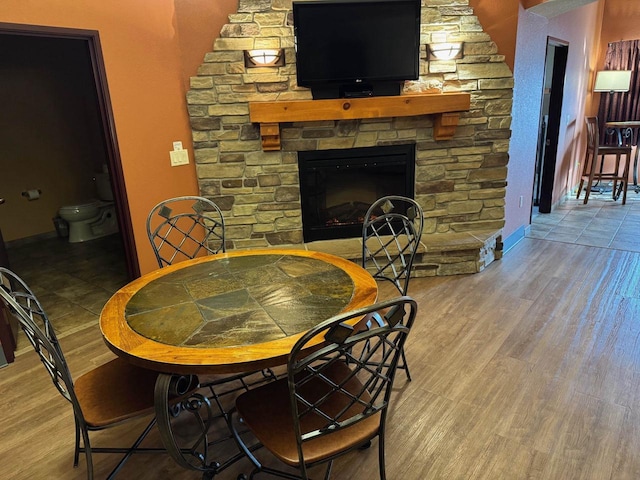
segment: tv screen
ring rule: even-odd
[[[312,1],[293,1],[293,11],[298,85],[311,88],[326,85],[345,85],[372,84],[417,79],[419,74],[420,17],[421,5],[420,0],[310,0]]]

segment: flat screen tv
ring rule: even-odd
[[[294,33],[296,46],[296,65],[298,85],[311,88],[314,98],[327,98],[400,94],[403,81],[419,79],[420,24],[421,0],[305,0],[293,2]]]

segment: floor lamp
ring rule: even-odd
[[[593,92],[609,92],[609,101],[606,109],[604,123],[609,122],[609,114],[613,93],[618,92],[628,92],[630,88],[631,76],[631,70],[606,70],[597,72]]]
[[[630,90],[631,74],[631,70],[604,70],[597,72],[593,92],[609,92],[609,97],[605,111],[605,118],[603,124],[600,128],[607,132],[606,125],[609,120],[609,113],[610,113],[613,94],[617,92],[627,92]],[[600,166],[601,175],[604,167],[604,154]],[[618,144],[622,146],[622,137],[619,132]],[[593,162],[597,161],[594,157]]]

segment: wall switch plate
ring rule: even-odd
[[[170,152],[170,156],[171,166],[177,166],[189,164],[189,158],[187,150],[175,150]]]

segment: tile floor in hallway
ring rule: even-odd
[[[610,194],[591,194],[587,205],[583,204],[583,196],[577,200],[575,196],[567,197],[564,202],[557,206],[548,214],[535,213],[532,218],[531,228],[528,237],[538,238],[568,243],[640,252],[640,194],[634,192],[631,186],[628,192],[626,205],[622,205],[621,200],[613,201]]]
[[[17,246],[8,245],[10,268],[26,282],[41,302],[60,338],[78,330],[97,323],[101,309],[113,293],[127,283],[126,263],[120,237],[118,234],[85,242],[72,244],[58,237],[40,239]],[[17,338],[17,355],[31,348],[21,331]]]

